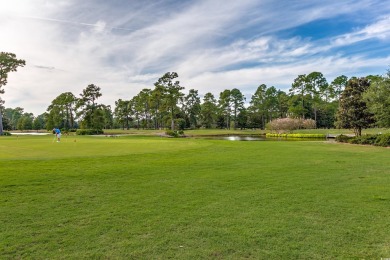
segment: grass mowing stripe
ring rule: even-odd
[[[48,160],[34,159],[23,160],[21,153],[18,160],[2,160],[0,174],[1,207],[0,212],[0,256],[12,258],[22,257],[39,258],[229,258],[375,258],[384,257],[390,253],[387,214],[390,198],[388,187],[390,183],[388,160],[389,150],[383,148],[343,145],[318,142],[237,142],[202,140],[193,140],[193,146],[187,149],[188,140],[169,140],[165,143],[169,148],[154,152],[148,150],[134,151],[127,139],[122,139],[130,149],[123,155],[110,155],[111,148],[106,148],[107,154],[86,157],[56,156]],[[111,145],[110,142],[96,140],[97,146]],[[159,140],[154,140],[156,148],[160,145]]]

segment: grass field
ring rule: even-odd
[[[390,223],[389,219],[390,197],[390,148],[341,144],[321,141],[301,142],[266,141],[248,142],[132,136],[122,137],[63,137],[60,143],[53,142],[53,136],[12,136],[0,138],[0,259],[78,259],[82,258],[125,259],[343,259],[377,259],[390,257]]]

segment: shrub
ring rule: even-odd
[[[76,131],[76,135],[95,135],[104,134],[103,130],[99,129],[79,129]]]
[[[180,130],[184,130],[186,125],[186,121],[184,119],[180,118],[174,120],[175,122],[175,128]]]
[[[352,139],[354,138],[344,135],[341,134],[341,135],[336,136],[335,140],[338,142],[347,143]]]
[[[297,129],[312,129],[316,127],[316,123],[314,120],[310,119],[304,119],[284,118],[281,118],[273,120],[267,124],[266,128],[272,131],[277,131],[275,132],[281,133],[286,131],[290,132]]]
[[[311,119],[300,119],[300,128],[307,129],[315,129],[316,127],[316,121]]]
[[[340,135],[336,137],[336,141],[341,142],[354,144],[373,145],[379,146],[383,146],[385,147],[390,146],[390,132],[389,134],[369,135],[365,135],[358,137],[349,137],[344,135]]]
[[[10,136],[13,135],[9,132],[4,131],[3,134],[3,136]]]
[[[66,128],[62,128],[61,131],[61,133],[67,134],[73,132],[77,132],[77,129],[71,128],[70,129]]]
[[[377,135],[362,135],[364,136],[355,137],[351,139],[351,143],[358,144],[363,144],[374,145],[377,138]]]
[[[164,133],[167,135],[173,137],[178,137],[178,135],[177,131],[168,130]]]
[[[359,139],[355,137],[353,137],[348,140],[347,141],[348,143],[353,144],[360,144]]]
[[[174,137],[184,136],[184,131],[182,130],[176,131],[168,130],[164,133],[169,136]]]
[[[374,145],[388,147],[386,146],[390,146],[390,133],[386,133],[388,134],[383,134],[377,135],[377,137],[374,143]]]

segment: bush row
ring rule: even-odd
[[[174,137],[184,136],[184,131],[181,130],[177,131],[168,130],[164,133],[169,136]]]
[[[103,130],[99,129],[77,129],[76,134],[77,135],[95,135],[104,134]]]
[[[343,135],[340,135],[336,137],[336,141],[345,143],[358,144],[372,145],[379,146],[387,147],[390,146],[390,132],[386,134],[365,135],[363,135],[359,137],[351,137]]]
[[[326,138],[326,135],[324,134],[282,134],[272,133],[268,133],[267,132],[266,137],[275,137],[292,138]]]
[[[290,132],[297,129],[312,129],[316,128],[316,123],[315,121],[311,119],[291,118],[281,118],[273,120],[266,125],[266,128],[272,131],[275,131],[279,133],[288,132]]]
[[[78,132],[76,131],[81,129],[77,129],[71,128],[73,129],[67,129],[64,128],[60,129],[62,134],[63,133]]]

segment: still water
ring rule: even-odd
[[[252,136],[254,135],[248,136],[241,135],[237,136],[202,136],[192,137],[198,139],[218,140],[239,141],[322,141],[327,140],[324,138],[287,138],[279,137],[281,138],[273,137],[268,137],[268,138],[264,136]]]

